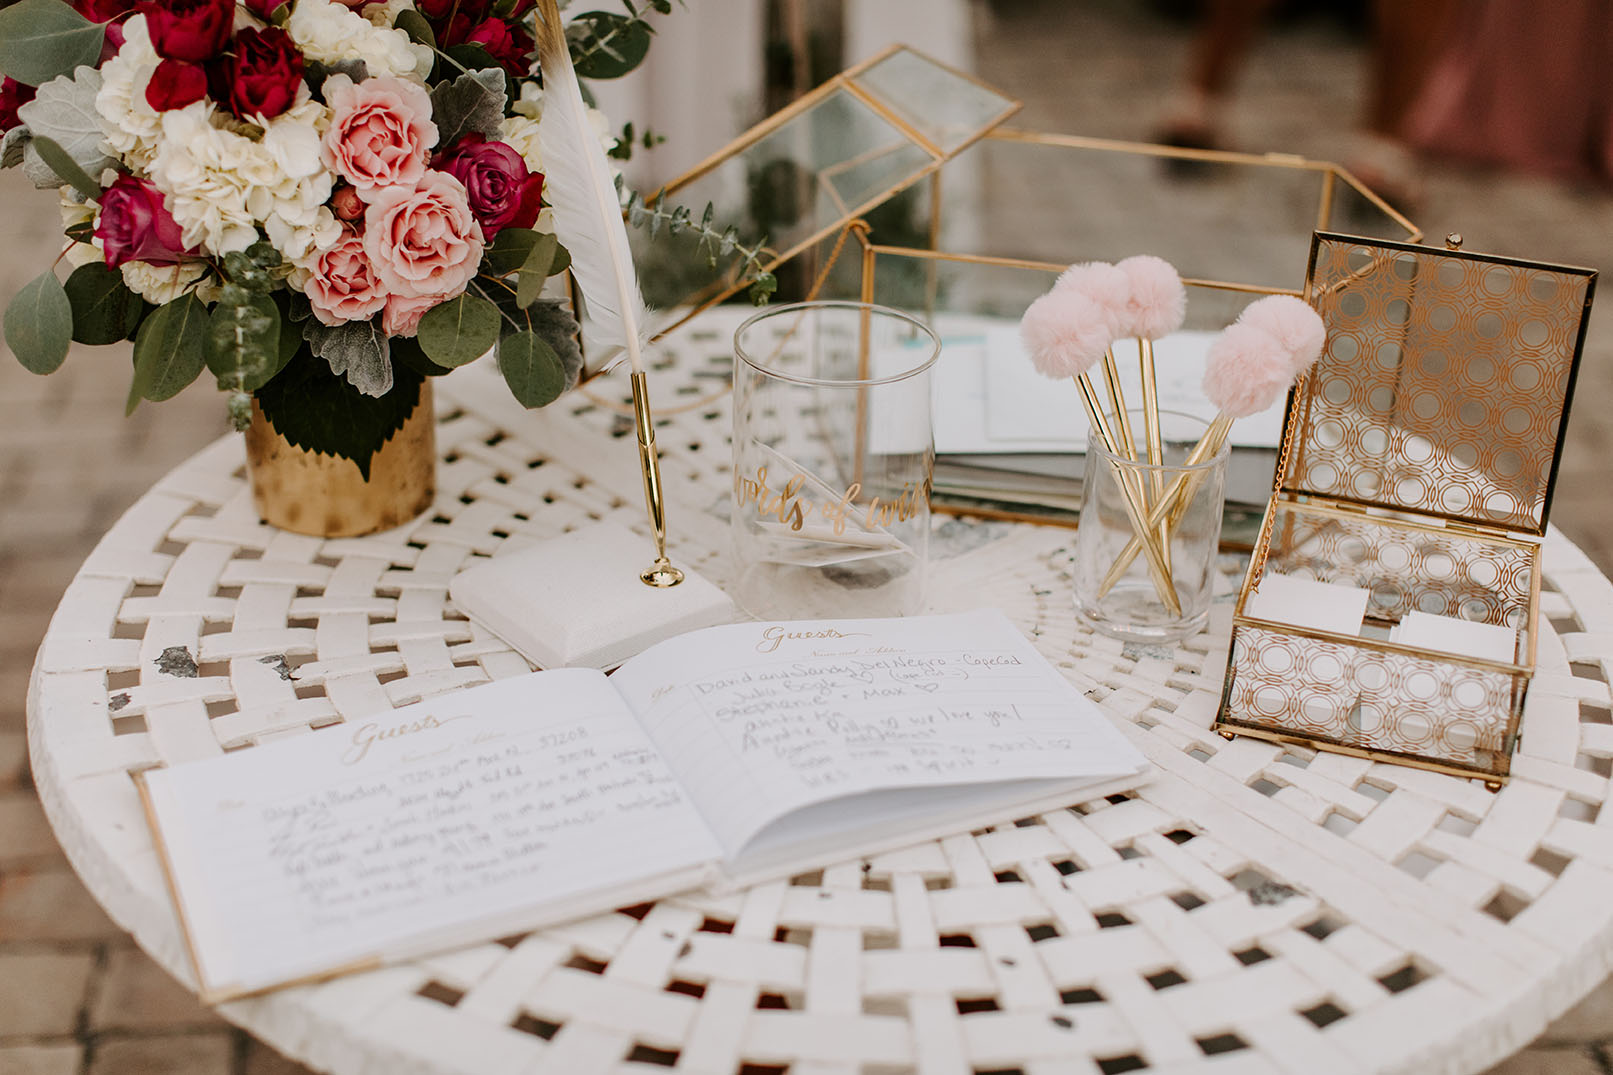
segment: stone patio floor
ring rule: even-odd
[[[0,1073],[7,1075],[287,1075],[305,1071],[220,1021],[145,957],[94,903],[65,861],[30,786],[23,714],[30,666],[53,609],[81,561],[119,514],[168,469],[225,431],[222,398],[200,381],[173,400],[122,416],[130,368],[126,348],[75,348],[64,368],[48,378],[34,377],[0,354]],[[1117,0],[1072,5],[1065,0],[977,0],[974,10],[981,77],[1027,102],[1018,126],[1146,140],[1186,54],[1187,28]],[[1428,171],[1423,206],[1413,217],[1431,237],[1462,230],[1470,248],[1613,269],[1613,191],[1436,164]],[[1349,125],[1361,95],[1362,51],[1357,41],[1327,22],[1304,21],[1271,29],[1251,56],[1231,118],[1239,147],[1339,160],[1349,151]],[[1605,308],[1593,319],[1552,518],[1605,569],[1613,569],[1613,500],[1608,497],[1606,464],[1613,424],[1613,317]],[[1489,1075],[1613,1075],[1613,984],[1604,984],[1524,1051]],[[0,177],[0,297],[7,299],[53,256],[58,235],[52,199],[8,171]]]

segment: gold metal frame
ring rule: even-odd
[[[1535,273],[1564,280],[1585,277],[1582,305],[1572,290],[1551,308],[1568,326],[1577,320],[1566,354],[1557,335],[1539,346],[1548,362],[1555,356],[1563,393],[1559,408],[1524,428],[1538,435],[1509,446],[1519,452],[1546,449],[1543,423],[1555,422],[1549,465],[1541,456],[1531,474],[1544,475],[1533,488],[1540,499],[1539,523],[1509,525],[1500,519],[1445,512],[1410,501],[1339,496],[1335,490],[1310,487],[1305,479],[1304,455],[1319,413],[1313,404],[1329,371],[1325,362],[1291,392],[1285,419],[1276,486],[1263,521],[1261,534],[1234,608],[1232,645],[1214,728],[1228,738],[1239,735],[1417,767],[1460,777],[1482,778],[1493,791],[1508,779],[1524,703],[1536,661],[1541,583],[1541,546],[1564,442],[1568,411],[1583,352],[1596,273],[1588,269],[1461,251],[1459,236],[1450,237],[1443,252],[1404,242],[1374,240],[1320,231],[1313,238],[1305,294],[1308,299],[1339,296],[1354,282],[1368,290],[1364,302],[1348,313],[1330,300],[1319,307],[1330,322],[1329,354],[1335,341],[1348,334],[1357,346],[1352,356],[1333,363],[1335,379],[1370,361],[1372,338],[1357,340],[1350,330],[1364,318],[1380,333],[1401,350],[1393,377],[1405,377],[1404,360],[1413,357],[1412,345],[1429,340],[1449,351],[1442,333],[1415,336],[1409,328],[1419,312],[1408,305],[1398,321],[1377,321],[1391,316],[1382,289],[1371,291],[1373,273],[1381,273],[1401,254],[1415,255],[1420,263],[1404,279],[1409,296],[1418,297],[1410,282],[1421,278],[1424,265],[1445,259],[1474,268],[1456,270],[1458,283],[1441,282],[1432,295],[1469,311],[1479,306],[1477,293],[1464,302],[1462,288],[1477,288],[1478,267],[1520,270],[1515,280],[1527,283]],[[1340,635],[1257,619],[1245,611],[1272,555],[1278,513],[1284,515],[1282,545],[1290,548],[1297,519],[1330,519],[1388,534],[1422,535],[1422,541],[1444,540],[1448,557],[1451,543],[1513,550],[1523,557],[1511,575],[1500,575],[1484,588],[1516,611],[1503,618],[1520,635],[1512,662],[1496,662],[1368,637]],[[1270,708],[1257,720],[1252,694],[1245,713],[1237,696],[1240,661],[1254,676],[1268,645],[1286,651],[1276,665],[1291,658],[1303,668],[1321,654],[1342,650],[1403,662],[1421,662],[1417,674],[1436,674],[1439,668],[1494,684],[1503,676],[1510,682],[1500,711],[1469,705],[1465,711],[1448,711],[1448,728],[1462,723],[1500,746],[1493,751],[1474,741],[1470,753],[1489,764],[1468,764],[1429,753],[1389,748],[1393,733],[1383,727],[1357,728],[1350,741],[1284,723],[1302,720],[1290,705],[1287,718],[1272,717]],[[1549,304],[1521,282],[1498,299],[1491,291],[1488,312],[1518,322],[1542,316],[1539,306]],[[1315,684],[1318,691],[1356,690],[1356,705],[1370,695],[1372,704],[1402,702],[1392,682],[1375,690],[1353,687],[1342,680]],[[1403,594],[1429,581],[1410,560],[1387,580]],[[1384,417],[1365,412],[1367,424],[1398,426],[1399,404]],[[1332,251],[1328,269],[1340,277],[1324,290],[1321,279],[1324,246]],[[1450,751],[1445,731],[1430,729],[1420,741]],[[1294,698],[1307,691],[1304,674],[1295,668]],[[1362,552],[1362,562],[1389,563],[1373,548]],[[1336,710],[1327,720],[1303,720],[1312,727],[1339,722]],[[1517,359],[1523,352],[1497,346],[1494,351]],[[1363,260],[1358,268],[1339,254],[1345,251]],[[1247,690],[1271,690],[1268,670],[1266,687],[1250,686]],[[1434,695],[1443,701],[1449,680]],[[1308,653],[1306,642],[1323,649]]]

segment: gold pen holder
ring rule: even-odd
[[[1306,293],[1328,328],[1324,355],[1289,396],[1277,484],[1236,606],[1230,655],[1216,727],[1221,731],[1482,778],[1494,788],[1507,778],[1535,656],[1540,587],[1540,550],[1594,286],[1592,270],[1461,252],[1457,236],[1445,250],[1318,232],[1313,239]],[[1276,618],[1257,593],[1292,580],[1366,593],[1360,630]]]

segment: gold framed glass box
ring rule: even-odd
[[[1482,778],[1495,787],[1507,778],[1535,653],[1540,584],[1540,553],[1595,282],[1591,270],[1465,252],[1454,236],[1445,250],[1318,231],[1313,238],[1305,293],[1327,325],[1325,353],[1290,395],[1274,493],[1235,610],[1231,648],[1216,729]]]

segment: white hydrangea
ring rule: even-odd
[[[184,242],[215,255],[244,249],[257,240],[260,223],[298,248],[330,235],[321,212],[335,181],[320,159],[320,139],[330,120],[327,106],[307,98],[260,129],[246,125],[238,131],[203,102],[164,113],[162,134],[150,168],[151,179],[167,195],[166,204],[182,230]],[[296,236],[303,229],[312,229],[308,236]]]
[[[317,255],[333,246],[343,233],[341,224],[327,206],[320,206],[308,225],[293,225],[278,215],[271,216],[264,224],[270,243],[294,266],[304,266],[312,263]]]
[[[184,261],[171,265],[156,265],[142,261],[128,261],[119,267],[125,284],[134,292],[149,302],[160,305],[174,300],[194,290],[205,303],[217,299],[217,286],[210,284],[204,285],[203,280],[208,274],[207,263],[199,261]]]
[[[285,28],[307,58],[327,64],[336,64],[356,60],[364,62],[368,74],[373,77],[391,75],[420,79],[420,59],[406,33],[395,28],[374,25],[363,16],[332,0],[296,0]]]
[[[162,114],[153,109],[146,100],[146,87],[161,59],[151,44],[144,14],[136,14],[124,22],[124,42],[117,54],[101,66],[102,84],[96,95],[95,102],[108,149],[137,170],[146,170],[155,154],[161,130]]]

